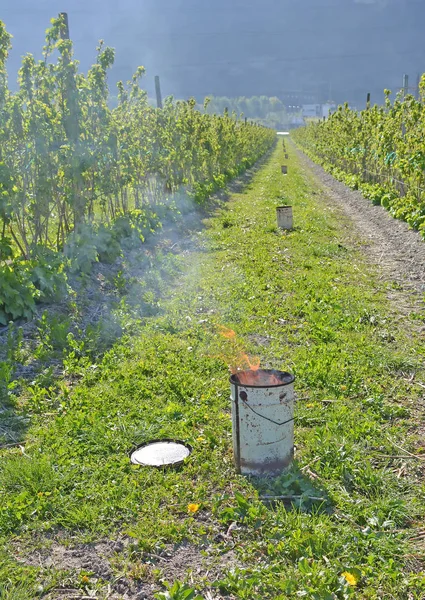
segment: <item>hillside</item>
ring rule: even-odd
[[[0,16],[14,36],[14,49],[11,55],[9,69],[15,79],[21,55],[27,52],[39,52],[49,20],[61,10],[68,10],[71,32],[82,68],[86,69],[93,60],[98,39],[103,38],[105,42],[117,49],[116,62],[111,75],[111,83],[121,79],[127,80],[138,65],[143,64],[147,69],[146,87],[153,93],[153,76],[160,73],[164,94],[180,97],[213,95],[234,97],[259,95],[274,96],[284,99],[292,91],[302,91],[323,100],[362,102],[367,91],[372,91],[374,101],[381,101],[384,87],[394,88],[400,86],[403,72],[409,72],[414,85],[417,72],[423,69],[421,58],[424,48],[422,27],[425,10],[423,3],[413,0],[325,0],[319,3],[315,0],[295,2],[273,0],[225,1],[164,0],[160,3],[148,0],[140,4],[132,0],[124,0],[119,5],[109,0],[74,1],[72,6],[48,0],[35,4],[29,0],[5,1]]]

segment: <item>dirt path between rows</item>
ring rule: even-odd
[[[329,174],[320,166],[315,163],[292,144],[297,155],[304,170],[314,174],[324,191],[323,200],[338,210],[352,222],[355,228],[361,235],[361,246],[369,261],[379,267],[385,279],[398,283],[405,292],[410,292],[423,307],[423,296],[425,292],[425,242],[417,231],[411,230],[407,224],[392,217],[383,207],[374,205],[362,196],[360,192],[352,190]],[[403,312],[407,312],[409,307],[405,306]]]

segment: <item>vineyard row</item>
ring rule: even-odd
[[[350,109],[348,105],[342,106],[326,120],[311,124],[294,132],[293,138],[313,159],[319,162],[337,178],[345,182],[354,189],[358,189],[375,204],[382,204],[395,217],[406,221],[412,227],[425,233],[425,146],[424,142],[425,120],[425,75],[420,83],[420,96],[419,101],[410,95],[405,97],[401,94],[391,103],[390,90],[385,90],[385,105],[369,107],[360,112]]]
[[[65,283],[66,269],[88,271],[95,260],[113,261],[120,255],[123,237],[140,244],[147,233],[159,227],[164,214],[173,210],[178,219],[178,209],[174,201],[176,190],[201,203],[213,192],[257,161],[275,142],[275,132],[245,122],[233,114],[209,115],[195,110],[196,100],[174,102],[173,98],[166,99],[163,109],[153,108],[140,84],[145,68],[139,67],[129,83],[118,83],[118,106],[110,108],[107,74],[114,61],[114,51],[100,42],[96,62],[85,75],[78,72],[78,64],[73,55],[72,41],[65,39],[63,19],[53,19],[47,33],[42,60],[37,62],[32,55],[24,56],[19,74],[19,90],[13,94],[9,89],[6,66],[11,37],[0,20],[0,324],[32,313],[36,299],[44,300],[61,294]]]

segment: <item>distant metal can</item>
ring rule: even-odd
[[[292,206],[281,206],[276,208],[277,218],[277,224],[280,229],[289,230],[293,229],[293,217]]]

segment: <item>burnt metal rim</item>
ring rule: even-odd
[[[294,206],[292,205],[284,205],[276,207],[276,210],[282,209],[291,208]]]
[[[238,374],[232,374],[229,379],[230,383],[237,386],[245,388],[255,388],[259,389],[264,388],[277,388],[292,384],[295,380],[295,376],[288,372],[284,372],[273,369],[260,369],[261,372],[274,375],[278,377],[284,377],[289,379],[278,384],[258,385],[254,385],[241,383],[238,379]],[[248,370],[246,371],[240,371],[240,373],[247,372],[251,372]]]
[[[150,468],[175,468],[180,466],[189,458],[193,451],[193,447],[189,444],[181,440],[168,438],[161,438],[148,441],[141,444],[134,446],[128,454],[131,463],[135,466]],[[136,451],[148,446],[158,443],[173,443],[178,444],[185,447],[189,452],[188,456],[176,462],[160,465],[152,465],[137,463],[135,463],[131,460],[133,455]]]

